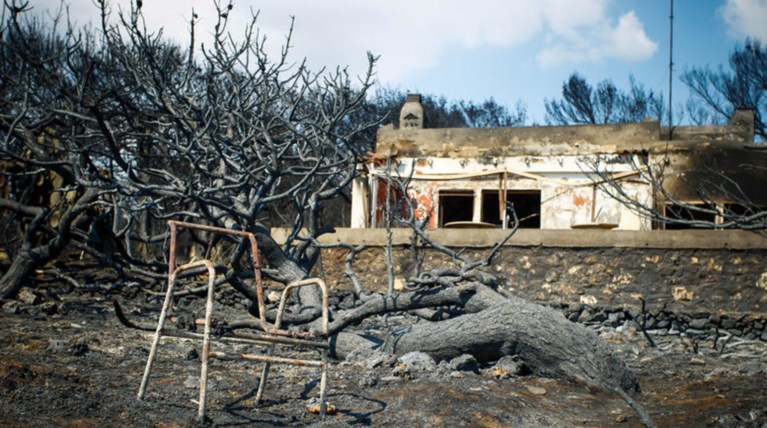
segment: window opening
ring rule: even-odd
[[[673,205],[665,205],[665,216],[669,219],[680,220],[680,223],[665,223],[665,230],[676,230],[702,228],[697,226],[692,222],[701,221],[710,223],[712,227],[716,222],[716,215],[713,213],[703,212],[690,208],[716,209],[716,207],[708,204],[698,203],[688,203],[683,206]]]
[[[518,219],[520,220],[520,228],[535,228],[540,229],[541,206],[541,192],[537,190],[513,191],[506,191],[506,201],[512,203]],[[500,192],[496,190],[484,190],[482,193],[482,212],[481,221],[498,225],[503,225],[501,214],[506,212],[505,207],[502,208],[499,199]],[[509,215],[509,223],[512,217]]]
[[[724,228],[724,223],[731,221],[743,221],[747,217],[754,216],[761,212],[767,211],[764,206],[746,205],[738,203],[725,203],[722,207],[722,217],[720,222]],[[742,224],[733,224],[728,226],[730,228],[737,229],[742,227]]]
[[[473,221],[474,192],[467,190],[453,190],[451,191],[439,191],[439,228],[443,227],[449,223],[459,221]]]

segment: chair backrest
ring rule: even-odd
[[[186,229],[203,231],[212,233],[243,238],[248,240],[255,283],[260,325],[265,332],[275,335],[300,338],[315,338],[314,332],[282,329],[282,320],[288,294],[293,289],[314,284],[320,286],[322,297],[322,305],[321,312],[322,320],[321,333],[323,337],[327,337],[329,315],[328,310],[328,290],[324,281],[319,278],[309,278],[288,284],[283,290],[275,322],[271,324],[266,318],[266,309],[261,271],[260,260],[258,254],[258,245],[254,234],[246,231],[233,230],[212,226],[173,220],[169,220],[170,234],[170,242],[168,266],[169,272],[169,279],[176,274],[176,252],[178,229]]]

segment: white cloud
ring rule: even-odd
[[[367,50],[381,56],[377,71],[380,81],[395,83],[422,70],[437,66],[441,60],[459,50],[490,46],[513,47],[546,39],[547,46],[538,56],[539,64],[545,66],[589,60],[613,59],[640,60],[649,57],[656,49],[656,44],[648,38],[639,19],[631,12],[620,18],[616,26],[611,26],[605,5],[611,0],[485,0],[479,3],[460,0],[427,1],[397,0],[280,0],[264,1],[242,0],[235,1],[230,28],[236,37],[250,17],[250,8],[261,8],[258,23],[263,34],[267,35],[271,52],[277,53],[290,23],[290,16],[296,16],[295,31],[292,42],[294,59],[308,57],[311,67],[349,65],[353,74],[364,71]],[[148,27],[156,29],[164,26],[165,35],[185,41],[192,6],[201,19],[199,26],[201,41],[212,31],[217,18],[211,0],[143,0],[143,11]],[[73,17],[81,22],[96,14],[92,0],[68,0]],[[54,8],[59,0],[35,0],[37,8]],[[130,0],[111,0],[113,4],[127,10]]]
[[[563,36],[577,38],[581,28],[601,23],[604,19],[605,13],[606,0],[547,0],[542,4],[545,17],[547,23],[553,33]]]
[[[646,34],[641,22],[632,10],[619,18],[619,22],[617,27],[608,32],[608,41],[605,47],[605,56],[633,61],[637,61],[645,59],[651,56],[657,50],[657,43],[653,42]]]
[[[331,63],[353,63],[358,59],[364,59],[364,53],[368,50],[381,57],[378,70],[379,77],[385,81],[396,81],[421,70],[433,67],[453,50],[478,48],[484,46],[512,46],[531,40],[544,26],[537,7],[529,7],[520,1],[486,0],[480,8],[474,3],[458,0],[448,0],[437,3],[424,1],[390,0],[385,1],[329,0],[319,2],[282,2],[278,5],[264,5],[262,16],[266,21],[291,14],[296,16],[296,53],[313,61]]]
[[[720,10],[721,14],[728,26],[728,32],[732,37],[741,39],[748,37],[760,39],[764,42],[767,42],[767,6],[767,0],[727,0]]]
[[[551,67],[571,63],[612,59],[631,61],[640,61],[650,58],[657,50],[657,43],[650,39],[644,30],[643,24],[632,10],[619,18],[616,26],[612,26],[605,16],[600,16],[599,22],[589,22],[587,26],[569,27],[565,33],[552,28],[554,36],[549,38],[550,45],[539,53],[536,58],[541,67]]]

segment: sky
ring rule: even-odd
[[[464,99],[479,102],[491,98],[512,108],[518,101],[527,106],[529,124],[545,124],[545,101],[561,97],[562,84],[576,71],[594,85],[607,78],[621,88],[627,88],[631,75],[647,89],[662,93],[668,103],[669,67],[669,0],[439,0],[233,0],[229,28],[235,38],[240,37],[246,24],[257,11],[257,24],[271,54],[279,52],[293,19],[292,58],[297,62],[306,57],[311,69],[346,67],[356,76],[365,72],[368,51],[380,57],[376,69],[378,85],[404,91],[446,96],[450,100]],[[684,70],[694,67],[726,65],[730,53],[748,37],[767,41],[767,0],[676,0],[674,4],[673,55],[673,109],[680,112],[689,95],[679,77]],[[218,18],[212,0],[143,0],[142,10],[148,27],[188,45],[188,30],[192,9],[199,17],[197,42],[207,43]],[[71,19],[79,24],[92,21],[98,12],[92,0],[66,0]],[[36,14],[56,10],[60,0],[30,0]],[[131,0],[107,0],[114,11],[129,9]],[[676,117],[676,124],[684,123],[684,119]]]

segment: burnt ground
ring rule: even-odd
[[[113,313],[111,298],[98,293],[58,292],[47,289],[26,300],[5,302],[0,317],[0,426],[130,426],[181,427],[198,425],[196,417],[199,371],[199,343],[169,338],[163,341],[144,402],[135,398],[150,345],[151,334],[121,326]],[[326,419],[322,426],[489,426],[640,426],[638,416],[618,395],[580,384],[531,376],[504,375],[492,365],[480,366],[479,373],[451,370],[445,363],[426,371],[406,373],[396,361],[364,360],[360,362],[334,362],[330,368],[329,401],[338,411]],[[659,348],[649,348],[645,339],[629,323],[622,329],[594,326],[606,340],[613,344],[639,376],[643,392],[632,397],[644,407],[658,426],[767,426],[767,343],[736,338],[718,340],[716,350],[713,339],[693,341],[679,334],[656,336]],[[253,401],[262,366],[250,361],[211,361],[208,400],[209,424],[220,426],[300,426],[318,424],[318,417],[306,410],[318,393],[318,370],[291,366],[273,366],[265,403],[256,408]],[[135,297],[123,303],[133,320],[147,324],[155,322],[160,301]],[[381,333],[387,329],[378,317],[358,327],[368,332]],[[387,326],[414,321],[407,315],[389,316]],[[263,352],[238,345],[238,351]],[[231,305],[219,312],[236,312]]]

